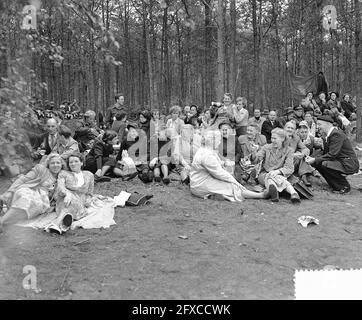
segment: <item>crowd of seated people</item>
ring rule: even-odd
[[[121,178],[125,180],[139,179],[145,183],[162,183],[167,186],[173,180],[189,185],[192,195],[204,198],[220,198],[238,202],[248,198],[270,198],[275,202],[279,201],[279,192],[286,191],[293,203],[300,203],[300,198],[289,178],[293,176],[299,177],[307,187],[312,185],[311,177],[324,178],[334,193],[347,194],[351,189],[346,177],[359,172],[359,163],[349,138],[348,124],[356,118],[356,107],[347,93],[339,103],[337,93],[331,93],[328,100],[323,93],[315,97],[309,92],[301,103],[283,111],[254,109],[250,118],[246,97],[238,97],[235,105],[231,93],[226,93],[222,103],[212,103],[210,107],[203,109],[194,104],[182,108],[176,105],[170,108],[168,114],[161,114],[159,110],[143,110],[138,113],[138,121],[129,121],[123,95],[116,95],[116,104],[107,111],[107,126],[104,130],[98,127],[95,112],[88,110],[74,132],[51,117],[46,121],[46,131],[34,152],[39,163],[34,169],[11,187],[0,199],[9,202],[10,212],[0,220],[2,224],[20,217],[31,217],[49,209],[51,199],[44,199],[54,190],[54,180],[59,179],[63,198],[59,203],[61,208],[80,197],[84,200],[83,192],[91,192],[93,182],[106,182],[114,178]],[[41,208],[24,205],[24,200],[41,204]],[[76,194],[70,195],[66,190],[67,184],[71,190],[76,190]],[[80,181],[87,181],[87,188],[80,188]],[[58,176],[61,167],[73,174],[62,173]],[[22,189],[21,183],[32,190]],[[80,167],[87,173],[81,175]]]

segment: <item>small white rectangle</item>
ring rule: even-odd
[[[362,270],[322,270],[320,271],[296,271],[294,279],[295,281],[295,299],[298,300],[362,300]]]

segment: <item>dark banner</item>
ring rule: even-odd
[[[292,71],[289,71],[289,83],[291,92],[292,100],[300,102],[304,97],[305,99],[306,94],[311,91],[315,94],[316,93],[317,85],[317,74],[315,74],[308,76],[299,76],[295,75]]]

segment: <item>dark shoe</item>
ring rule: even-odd
[[[159,176],[156,176],[154,179],[155,182],[160,183],[162,180],[163,179]]]
[[[63,219],[62,222],[64,226],[68,228],[69,227],[70,227],[73,221],[73,218],[71,214],[66,214]]]
[[[102,176],[100,177],[96,175],[94,177],[94,181],[97,182],[107,182],[111,181],[111,178],[110,177]]]
[[[224,201],[225,199],[222,195],[218,194],[213,194],[209,196],[208,199],[219,201]]]
[[[184,184],[189,185],[190,184],[190,180],[189,176],[181,182]]]
[[[271,184],[269,187],[269,195],[271,199],[272,202],[279,202],[279,193],[275,185]]]
[[[294,204],[300,203],[301,201],[300,197],[298,193],[295,193],[291,195],[291,202]]]
[[[0,200],[0,214],[2,214],[4,206],[4,204],[3,200]]]
[[[154,173],[151,171],[150,170],[147,174],[148,180],[149,183],[153,182],[154,178]]]
[[[333,193],[342,195],[347,194],[351,191],[351,187],[349,186],[347,186],[345,187],[340,190],[333,190]]]
[[[163,178],[163,182],[166,186],[167,185],[170,183],[170,178],[166,177],[167,178]]]
[[[300,178],[302,178],[302,182],[308,187],[311,187],[312,185],[308,179],[308,176],[306,175],[304,175]]]
[[[138,175],[139,179],[144,183],[147,183],[148,182],[148,178],[147,173],[142,173]]]

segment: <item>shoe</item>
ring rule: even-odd
[[[2,214],[4,206],[4,201],[0,199],[0,214]]]
[[[293,204],[300,203],[301,201],[300,197],[298,193],[293,193],[291,196],[291,201]]]
[[[209,196],[208,195],[208,199],[218,201],[224,201],[225,199],[222,195],[218,194],[213,194]]]
[[[349,193],[351,191],[351,187],[349,186],[347,186],[339,190],[334,190],[332,191],[333,193],[343,195]]]
[[[170,180],[167,176],[166,178],[162,178],[164,179],[162,180],[165,185],[168,185],[170,182]]]
[[[111,178],[110,177],[102,176],[101,177],[96,175],[94,177],[94,181],[97,182],[107,182],[111,181]]]
[[[308,179],[308,176],[306,175],[302,175],[302,181],[307,187],[311,187],[312,185]]]
[[[163,179],[159,176],[156,176],[154,179],[155,182],[160,183],[162,180]]]
[[[187,177],[185,177],[187,178],[183,180],[182,183],[188,185],[190,184],[190,180],[189,176]]]
[[[268,192],[272,202],[279,202],[279,193],[275,185],[271,184],[269,187],[269,191]]]
[[[69,228],[71,225],[73,221],[73,218],[71,214],[66,214],[63,219],[62,222],[62,224],[65,226],[63,227]]]

